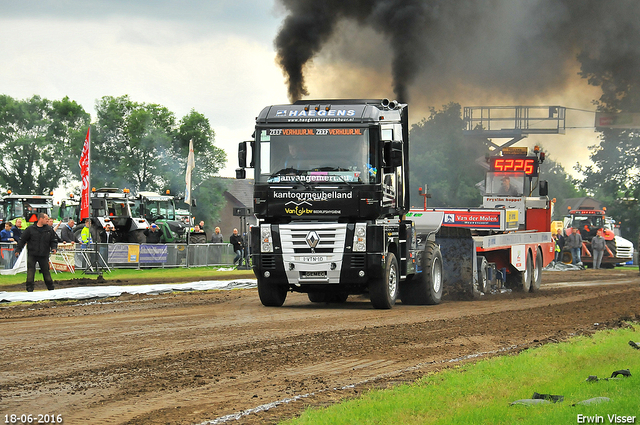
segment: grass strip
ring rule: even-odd
[[[640,351],[629,346],[628,341],[640,341],[640,325],[636,324],[623,329],[601,331],[589,336],[575,337],[569,341],[526,350],[518,355],[497,357],[431,374],[410,385],[403,385],[387,390],[372,390],[361,397],[322,409],[307,409],[300,418],[284,422],[288,424],[509,424],[515,423],[548,425],[553,424],[597,423],[640,423]],[[532,398],[534,392],[565,396],[563,402],[530,406],[510,405],[513,401]],[[585,382],[589,374],[604,378],[611,377],[612,371],[629,368],[633,376],[616,380]],[[609,397],[611,401],[591,406],[573,406],[575,403],[595,397]]]

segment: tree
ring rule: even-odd
[[[0,163],[0,182],[17,193],[30,194],[44,194],[75,178],[79,168],[77,164],[84,136],[89,125],[90,117],[80,105],[66,97],[59,101],[52,101],[35,96],[27,100],[17,100],[5,95],[0,95],[0,154],[4,160]]]
[[[600,144],[590,147],[592,165],[585,166],[579,165],[578,169],[586,176],[580,185],[607,205],[609,214],[622,222],[622,234],[633,240],[637,240],[640,218],[640,210],[638,203],[640,196],[640,131],[636,129],[606,129],[600,132]],[[588,80],[588,84],[602,88],[602,96],[595,103],[599,111],[610,112],[640,112],[640,75],[637,71],[640,61],[640,54],[636,43],[615,42],[606,44],[606,50],[593,53],[583,53],[578,56],[581,66],[580,75]],[[614,55],[619,60],[610,60]],[[618,52],[621,48],[625,52]]]
[[[481,140],[465,138],[463,134],[464,124],[461,114],[461,106],[456,103],[450,103],[438,111],[431,107],[430,117],[412,126],[410,136],[411,143],[410,154],[410,170],[411,198],[414,205],[419,206],[417,199],[418,187],[428,183],[428,190],[432,197],[428,202],[431,206],[446,207],[476,207],[482,203],[481,192],[475,185],[484,180],[484,168],[475,162],[475,158],[484,157],[488,145]]]
[[[225,152],[214,145],[215,133],[206,117],[193,109],[178,122],[173,112],[160,105],[133,102],[128,96],[115,97],[105,96],[97,104],[96,134],[92,157],[92,186],[105,186],[126,187],[134,191],[156,191],[164,193],[168,189],[177,197],[184,196],[186,185],[185,176],[189,142],[193,141],[196,165],[192,178],[192,190],[198,201],[198,217],[210,220],[217,218],[218,210],[222,207],[220,190],[225,190],[212,179],[226,163]]]

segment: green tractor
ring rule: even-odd
[[[143,217],[150,223],[155,223],[160,229],[163,235],[162,240],[167,243],[186,243],[187,225],[177,217],[174,197],[168,194],[162,195],[155,192],[145,192],[139,192],[135,198],[133,210],[137,216]]]

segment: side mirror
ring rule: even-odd
[[[238,153],[239,168],[244,168],[246,167],[246,163],[247,147],[246,142],[239,142]]]
[[[548,196],[548,181],[544,180],[541,180],[539,183],[539,196]]]
[[[235,170],[236,175],[236,179],[245,179],[246,177],[246,170],[243,168],[239,168]]]
[[[385,168],[394,168],[402,165],[402,142],[396,141],[385,141],[383,148],[383,160]]]
[[[191,201],[191,206],[193,207],[197,207],[197,203],[195,198],[194,197]]]

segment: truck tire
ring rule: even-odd
[[[474,287],[473,293],[473,297],[476,298],[482,294],[488,292],[490,288],[489,287],[490,285],[488,277],[488,262],[485,257],[479,256],[477,259],[477,286]]]
[[[528,251],[527,255],[526,266],[524,271],[517,271],[513,272],[507,276],[507,280],[508,286],[515,291],[530,292],[533,265],[531,255]]]
[[[369,288],[370,297],[373,307],[377,309],[388,309],[392,308],[398,295],[399,281],[399,275],[398,264],[395,255],[392,253],[388,253],[386,257],[385,266],[382,277],[374,280],[370,283]]]
[[[315,303],[321,303],[326,301],[327,299],[327,293],[323,292],[308,292],[308,298],[310,302]]]
[[[532,279],[530,287],[530,292],[535,292],[539,291],[541,285],[543,265],[543,255],[540,249],[538,248],[535,262],[535,266],[533,272]]]
[[[257,283],[260,301],[264,306],[273,307],[279,307],[283,305],[286,299],[288,290],[287,285],[268,282],[263,278],[258,278]]]
[[[327,292],[320,292],[314,291],[307,294],[310,302],[317,303],[324,303],[322,302],[331,303],[345,303],[348,297],[348,293],[343,291]]]
[[[410,279],[402,283],[400,287],[400,296],[403,304],[410,305],[435,305],[441,302],[443,290],[442,256],[438,245],[432,241],[428,241],[422,256],[421,264],[423,272],[415,275]]]

